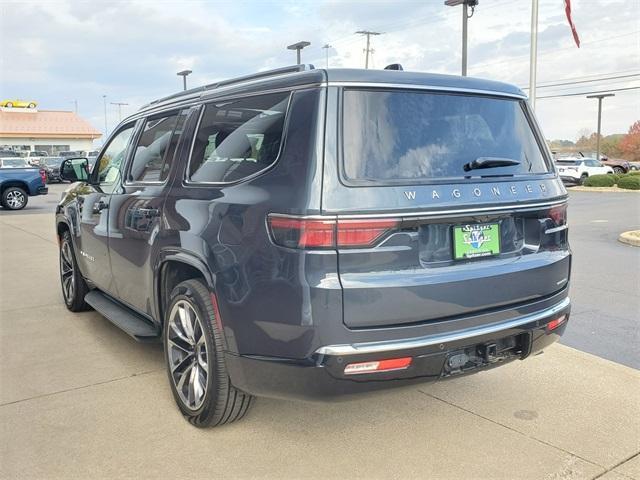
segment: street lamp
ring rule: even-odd
[[[473,15],[475,7],[479,4],[479,0],[445,0],[444,5],[454,7],[459,5],[463,5],[462,16],[462,76],[467,76],[467,27],[468,19]],[[468,7],[471,7],[471,15],[468,15]]]
[[[296,50],[297,62],[298,65],[302,64],[301,63],[301,50],[306,47],[310,45],[311,45],[311,43],[307,41],[301,41],[288,46],[287,45],[287,49],[292,50]]]
[[[118,107],[118,111],[119,121],[123,120],[122,119],[122,109],[121,111],[122,106],[126,106],[130,105],[128,103],[118,102],[110,102],[111,104],[116,106]]]
[[[601,126],[601,122],[602,102],[603,98],[608,97],[612,97],[616,95],[612,93],[602,94],[587,95],[586,98],[598,98],[598,109],[597,132],[597,139],[596,156],[596,160],[600,161],[600,146]]]
[[[178,76],[182,76],[183,78],[183,90],[187,91],[187,87],[186,78],[187,76],[192,73],[192,71],[187,69],[176,73]]]

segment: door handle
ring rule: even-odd
[[[107,202],[106,204],[102,199],[95,204],[93,206],[93,213],[95,214],[99,213],[103,210],[109,207],[108,206]]]

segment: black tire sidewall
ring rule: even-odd
[[[27,192],[23,189],[19,187],[7,187],[2,193],[2,206],[7,209],[12,210],[20,210],[26,207],[28,201],[28,197]],[[19,191],[23,195],[25,200],[21,207],[16,208],[12,208],[7,202],[7,195],[12,191]]]
[[[76,312],[77,311],[86,310],[88,307],[84,301],[84,297],[88,290],[85,284],[84,278],[80,274],[70,233],[66,230],[62,236],[59,251],[59,275],[63,299],[67,308],[72,311]],[[68,243],[70,248],[71,258],[73,265],[74,294],[72,299],[67,299],[64,293],[64,289],[62,285],[62,249],[65,243]]]
[[[214,312],[211,300],[207,298],[202,298],[202,294],[192,284],[198,280],[191,280],[179,284],[171,293],[171,300],[166,310],[163,328],[163,348],[167,373],[173,396],[182,413],[188,418],[191,423],[200,423],[201,419],[208,419],[216,405],[220,384],[219,373],[217,367],[219,360],[218,356],[222,354],[215,344],[212,323]],[[169,316],[176,302],[181,300],[188,301],[198,314],[205,338],[207,349],[207,359],[208,365],[207,386],[204,401],[198,410],[192,410],[184,404],[177,391],[171,374],[168,347],[168,340]]]

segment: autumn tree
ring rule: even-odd
[[[630,126],[628,133],[620,140],[619,148],[624,158],[634,161],[640,161],[640,119]]]

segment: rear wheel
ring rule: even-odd
[[[25,190],[19,187],[9,187],[4,190],[0,200],[3,207],[7,209],[14,210],[19,210],[23,208],[27,205],[28,200],[28,196]]]
[[[580,178],[579,181],[579,185],[583,185],[587,178],[588,178],[588,174],[587,173],[583,173]]]
[[[215,317],[216,313],[211,298],[210,292],[200,280],[188,280],[179,284],[171,293],[171,298],[164,324],[163,341],[168,374],[171,387],[175,400],[183,414],[189,422],[198,427],[210,427],[232,422],[243,417],[247,412],[252,400],[250,395],[238,390],[231,384],[224,360],[222,335]]]
[[[28,108],[32,109],[36,107],[35,103],[29,103]]]
[[[619,166],[615,166],[614,168],[613,166],[614,173],[617,174],[621,175],[625,173],[625,169]]]
[[[66,307],[71,311],[75,312],[87,310],[91,308],[84,300],[85,295],[88,293],[89,289],[84,279],[79,271],[75,257],[70,233],[66,230],[62,236],[60,244],[60,256],[59,260],[60,266],[60,278],[63,296]]]

